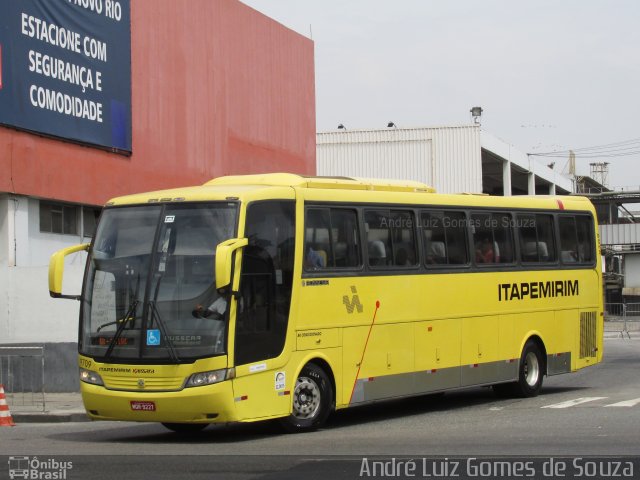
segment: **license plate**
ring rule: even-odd
[[[130,405],[132,410],[137,411],[155,411],[156,407],[155,402],[145,401],[130,401]]]

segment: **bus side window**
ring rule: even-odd
[[[578,250],[577,233],[575,217],[571,216],[561,216],[559,219],[560,247],[560,255],[563,263],[574,263],[578,262]]]
[[[380,267],[391,266],[408,267],[417,265],[418,261],[415,238],[415,224],[413,212],[397,210],[365,210],[365,218],[369,263],[373,267]]]
[[[496,263],[514,263],[514,237],[513,220],[510,214],[493,214],[494,235],[494,239],[497,250],[496,251]]]
[[[593,223],[591,217],[583,215],[559,215],[560,243],[560,252],[562,263],[592,263],[595,258],[594,254],[595,244],[593,229]]]
[[[306,213],[305,230],[304,265],[305,270],[309,271],[338,268],[355,268],[361,266],[361,258],[359,240],[357,214],[356,210],[340,208],[309,208]]]
[[[446,229],[448,263],[454,265],[463,265],[469,263],[469,258],[467,244],[467,223],[465,212],[445,212],[443,219]]]
[[[485,264],[499,262],[499,248],[494,239],[492,224],[492,214],[472,214],[473,240],[473,244],[475,251],[475,262],[478,264]]]
[[[473,213],[471,222],[473,235],[473,243],[475,250],[475,260],[477,264],[498,263],[513,263],[514,259],[513,234],[512,219],[510,214],[502,213]]]
[[[390,214],[388,210],[365,210],[365,219],[367,238],[367,246],[369,261],[369,265],[375,267],[381,267],[390,264],[392,253],[389,223],[390,219]]]
[[[539,261],[544,262],[555,262],[557,259],[554,230],[554,224],[552,215],[539,214],[536,217],[536,225],[539,253]]]
[[[359,239],[357,213],[355,210],[335,208],[330,208],[331,222],[331,238],[332,256],[335,268],[354,268],[361,266],[360,244]]]
[[[464,212],[431,211],[429,212],[422,212],[421,217],[425,256],[425,263],[428,265],[437,265],[441,264],[454,265],[462,265],[468,263],[468,256],[466,236],[466,217]]]
[[[517,221],[520,239],[521,260],[526,263],[532,262],[543,263],[556,261],[557,256],[554,238],[553,219],[552,215],[540,214],[534,215],[517,215]]]
[[[415,238],[415,224],[413,212],[407,211],[392,211],[390,213],[391,222],[390,222],[392,237],[392,246],[393,250],[392,265],[403,267],[416,266],[418,261]]]
[[[422,212],[422,218],[423,234],[425,257],[425,264],[430,265],[447,264],[446,237],[443,212],[439,211],[437,212]]]
[[[590,263],[595,260],[594,251],[595,247],[593,222],[591,218],[586,216],[576,216],[576,222],[578,237],[578,258],[581,263]]]

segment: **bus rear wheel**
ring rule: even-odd
[[[292,397],[292,413],[280,421],[286,431],[293,433],[315,430],[323,425],[333,408],[333,390],[332,385],[325,371],[315,364],[307,364],[302,370],[296,381]]]
[[[518,380],[512,383],[495,385],[493,387],[495,392],[500,396],[512,396],[524,398],[537,396],[540,392],[542,386],[545,369],[544,359],[541,351],[538,345],[535,341],[529,340],[525,345],[520,359],[519,366]]]

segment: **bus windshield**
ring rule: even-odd
[[[129,360],[163,362],[172,362],[226,353],[227,301],[217,293],[215,286],[215,250],[219,243],[234,236],[237,222],[237,203],[213,203],[156,205],[106,208],[101,218],[89,259],[81,312],[80,353],[97,358],[122,361]]]

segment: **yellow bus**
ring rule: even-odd
[[[438,194],[422,183],[300,176],[291,173],[220,177],[203,185],[116,198],[105,205],[93,242],[61,250],[52,256],[49,273],[51,296],[80,299],[79,362],[82,398],[91,419],[160,422],[174,431],[193,431],[212,423],[247,422],[278,418],[289,431],[311,430],[322,425],[332,411],[393,398],[415,396],[473,386],[492,386],[499,395],[533,396],[539,394],[544,376],[571,372],[597,363],[602,359],[603,317],[601,265],[594,209],[583,197],[502,197]],[[81,295],[62,294],[64,256],[81,251],[89,252]]]

